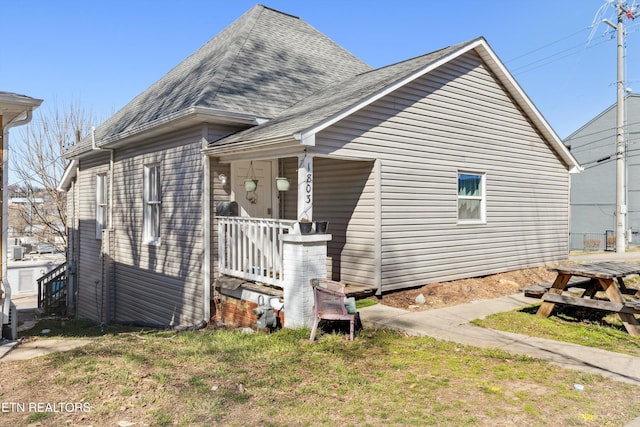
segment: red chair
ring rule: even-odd
[[[310,342],[314,341],[317,328],[321,319],[330,320],[341,320],[350,322],[350,340],[354,340],[354,334],[356,314],[348,313],[345,303],[346,296],[344,292],[344,284],[326,279],[311,279],[310,283],[313,289],[315,302],[314,307],[314,323],[311,331]]]

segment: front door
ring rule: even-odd
[[[273,218],[273,185],[274,179],[272,175],[272,161],[253,161],[251,162],[242,162],[232,163],[232,184],[233,192],[232,196],[238,204],[240,216],[260,218]],[[245,180],[252,179],[257,180],[257,185],[255,191],[248,191],[245,187]]]

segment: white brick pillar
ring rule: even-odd
[[[327,242],[333,238],[330,234],[286,234],[281,236],[283,243],[284,287],[284,328],[312,327],[313,321],[314,298],[312,289],[310,285],[310,278],[327,278]]]

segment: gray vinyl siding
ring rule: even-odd
[[[111,231],[104,236],[108,241],[95,238],[96,190],[96,174],[106,174],[109,179],[109,151],[98,152],[81,159],[77,182],[79,196],[77,205],[78,219],[78,317],[99,321],[145,324],[159,326],[189,327],[201,324],[205,316],[204,286],[208,286],[203,277],[204,233],[203,226],[204,174],[202,149],[205,144],[203,140],[213,141],[238,129],[227,126],[210,126],[209,128],[197,127],[151,139],[130,147],[119,148],[114,151],[113,193],[107,196],[113,200]],[[157,163],[160,167],[161,188],[160,245],[151,245],[144,243],[144,166]],[[217,178],[219,173],[229,174],[228,165],[219,165],[212,161],[211,170],[212,205],[221,200],[228,200],[228,189],[222,189]],[[211,233],[212,243],[215,250],[215,233]],[[212,249],[211,258],[217,256]]]
[[[84,159],[80,161],[77,181],[78,191],[78,246],[82,249],[78,251],[78,266],[77,270],[78,290],[77,318],[99,321],[103,321],[105,312],[102,302],[102,295],[105,288],[103,277],[101,251],[101,240],[96,239],[96,201],[95,197],[96,191],[96,175],[108,172],[108,154],[100,153],[90,159]]]
[[[114,280],[113,309],[116,322],[178,327],[193,327],[205,320],[204,295],[203,258],[204,254],[203,205],[204,199],[203,137],[211,142],[238,129],[226,126],[211,126],[206,129],[199,127],[151,139],[128,149],[118,149],[115,153],[113,201],[113,237]],[[160,245],[151,245],[144,242],[144,167],[153,164],[159,164],[161,184]],[[228,200],[228,189],[221,188],[217,176],[221,173],[229,174],[228,165],[209,163],[212,194],[210,210],[215,213],[215,204],[222,200]],[[211,260],[216,258],[216,234],[211,232]],[[210,225],[216,227],[215,218]]]
[[[314,220],[327,220],[332,238],[327,247],[327,254],[331,261],[330,265],[332,270],[328,273],[332,279],[354,284],[372,284],[375,279],[375,252],[374,235],[371,231],[375,220],[375,195],[373,181],[373,162],[359,162],[327,159],[314,157]]]
[[[201,129],[193,129],[191,133],[171,135],[149,141],[144,145],[137,145],[135,152],[117,151],[114,172],[114,216],[115,242],[114,246],[115,272],[115,321],[124,323],[131,322],[144,324],[168,326],[193,326],[202,321],[204,316],[202,273],[203,237],[202,227],[203,173],[201,152]],[[144,166],[159,163],[161,186],[160,245],[151,245],[144,242],[143,220],[144,200]]]
[[[346,158],[380,158],[380,174],[381,292],[386,291],[534,266],[565,259],[568,253],[568,170],[474,53],[470,52],[375,102],[323,131],[316,138],[315,150],[321,154]],[[486,224],[463,225],[457,223],[457,177],[459,171],[486,173]],[[375,234],[376,223],[362,224],[362,233]]]
[[[280,192],[278,196],[279,197],[280,209],[279,218],[282,219],[298,220],[297,215],[297,200],[298,178],[298,159],[294,157],[279,159],[281,171],[278,174],[290,179],[290,190],[287,192]]]

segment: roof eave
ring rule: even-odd
[[[293,136],[283,136],[285,137],[280,137],[258,140],[251,140],[228,144],[218,145],[213,144],[201,151],[205,154],[212,156],[218,156],[250,150],[257,149],[262,149],[277,145],[293,143],[298,143],[297,139]]]
[[[5,118],[4,122],[4,126],[7,127],[15,121],[23,120],[24,114],[32,111],[37,108],[42,104],[43,100],[17,94],[5,92],[0,92],[0,114]]]
[[[67,192],[70,187],[73,180],[77,176],[78,159],[74,159],[66,166],[64,173],[58,186],[57,185],[57,190],[63,192]]]
[[[205,123],[215,123],[245,125],[255,125],[265,119],[251,114],[233,112],[205,107],[193,106],[186,109],[168,115],[161,118],[137,127],[102,139],[97,145],[101,148],[115,148],[123,144],[134,142],[161,134],[165,134],[167,130],[179,130],[194,125]]]
[[[339,112],[308,129],[302,130],[296,134],[296,138],[302,141],[313,140],[312,136],[378,100],[409,83],[448,62],[453,58],[462,54],[468,51],[473,43],[471,42],[460,49],[433,62],[419,69],[390,85],[374,93],[355,104]]]

